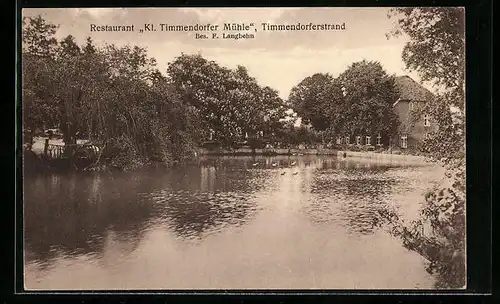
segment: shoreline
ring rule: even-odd
[[[427,164],[431,161],[428,157],[415,155],[405,154],[382,153],[367,151],[360,152],[356,151],[339,150],[337,156],[339,158],[361,158],[377,160],[383,161],[407,163],[416,164],[414,163],[423,164]]]
[[[363,151],[354,151],[334,149],[297,149],[293,148],[287,149],[256,149],[254,150],[246,148],[233,150],[217,149],[212,150],[202,149],[199,150],[199,156],[250,156],[255,155],[264,156],[285,155],[294,156],[317,155],[327,155],[334,156],[338,158],[366,158],[382,160],[389,160],[426,163],[430,161],[429,157],[409,154],[400,154],[383,152]]]
[[[430,159],[424,156],[411,155],[405,154],[395,154],[366,151],[351,151],[335,149],[299,149],[295,148],[279,149],[266,148],[253,150],[248,148],[242,148],[233,150],[221,149],[217,149],[209,150],[204,148],[200,148],[194,160],[204,156],[263,156],[267,157],[276,156],[330,156],[340,160],[353,159],[365,159],[378,162],[418,165],[430,164]],[[78,170],[78,168],[71,168],[66,164],[66,160],[62,159],[45,160],[41,158],[40,152],[35,150],[28,154],[24,154],[23,159],[23,171],[27,173],[30,171],[36,171],[41,172],[48,171],[52,172],[57,171],[79,172],[92,171],[113,171],[117,168],[108,167],[88,168],[90,170]],[[170,165],[164,164],[160,162],[148,162],[144,167],[140,166],[126,171],[132,171],[139,170],[146,167],[173,167],[181,165],[183,163],[178,163]],[[27,156],[31,153],[31,157]]]
[[[298,156],[307,155],[337,155],[339,150],[335,149],[297,149],[293,148],[271,149],[273,148],[256,149],[242,148],[233,150],[219,149],[210,150],[202,148],[199,151],[199,155],[222,156],[244,156],[261,155],[265,156],[282,155],[294,155]]]

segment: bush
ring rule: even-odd
[[[206,149],[211,150],[217,149],[221,147],[221,143],[216,141],[207,141],[202,144],[202,147]]]
[[[253,138],[248,140],[248,145],[249,145],[251,149],[261,149],[265,148],[267,142],[261,139],[259,139]]]
[[[375,149],[375,147],[370,145],[366,146],[368,145],[362,145],[364,146],[360,146],[360,150],[363,151],[367,152],[368,151],[374,151]]]
[[[348,150],[356,152],[358,152],[362,151],[362,147],[357,145],[352,145],[348,147]]]
[[[415,251],[427,259],[429,263],[426,268],[429,273],[437,275],[436,288],[461,288],[465,286],[466,279],[465,272],[465,195],[452,184],[444,184],[429,191],[425,196],[426,205],[422,210],[420,219],[412,222],[408,225],[401,220],[395,211],[381,210],[379,212],[389,228],[391,233],[403,240],[403,244],[407,249]]]
[[[119,136],[121,137],[110,139],[106,145],[106,149],[103,153],[107,161],[107,165],[112,168],[125,171],[134,169],[143,166],[145,162],[144,158],[140,156],[132,141],[129,137],[123,136]]]

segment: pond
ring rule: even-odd
[[[439,177],[433,165],[408,166],[357,159],[311,156],[272,157],[204,157],[197,164],[180,168],[147,170],[138,172],[45,174],[24,177],[24,208],[25,288],[31,290],[196,289],[395,289],[433,288],[434,278],[425,271],[425,260],[416,253],[405,249],[399,241],[375,226],[378,208],[393,207],[409,218],[416,216],[423,200],[423,194]]]

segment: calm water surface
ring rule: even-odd
[[[425,261],[417,254],[402,247],[401,242],[374,226],[377,208],[388,206],[396,207],[408,218],[416,216],[425,190],[437,181],[436,168],[428,166],[402,166],[395,164],[382,164],[366,160],[346,160],[327,157],[230,157],[201,159],[200,164],[183,168],[129,173],[95,173],[61,174],[25,177],[25,288],[31,289],[275,289],[432,288],[434,280],[425,270]]]

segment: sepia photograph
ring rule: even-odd
[[[21,87],[22,135],[23,281],[25,291],[194,290],[464,290],[466,286],[465,8],[459,7],[355,7],[275,8],[23,8],[21,15]]]

